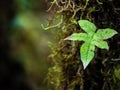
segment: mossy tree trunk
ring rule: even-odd
[[[62,20],[58,27],[58,32],[59,42],[57,45],[53,45],[52,48],[53,54],[51,55],[52,57],[53,62],[54,66],[50,69],[48,75],[51,81],[50,82],[54,85],[56,90],[119,90],[120,88],[120,69],[119,71],[120,65],[120,0],[54,0],[52,4],[56,6],[54,8],[56,15],[57,16],[61,16]],[[78,24],[75,22],[81,19],[86,19],[91,21],[94,22],[97,27],[102,28],[107,28],[107,27],[115,29],[118,33],[117,35],[110,39],[108,41],[110,47],[110,51],[104,50],[96,49],[95,53],[96,55],[92,62],[89,65],[84,71],[83,68],[80,58],[79,50],[82,42],[78,42],[66,41],[63,39],[75,32],[81,32],[80,28]]]

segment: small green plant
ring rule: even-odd
[[[74,33],[66,38],[64,39],[66,40],[70,40],[77,41],[75,40],[80,41],[84,41],[84,42],[81,47],[80,50],[80,54],[81,60],[83,64],[84,69],[85,69],[94,57],[95,46],[98,46],[96,47],[103,49],[107,49],[108,51],[109,47],[107,41],[103,41],[110,38],[116,34],[118,33],[113,29],[108,28],[104,29],[98,29],[96,32],[96,26],[92,23],[87,20],[79,20],[78,22],[80,26],[86,33]]]

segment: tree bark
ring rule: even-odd
[[[52,45],[53,51],[52,58],[54,66],[50,68],[48,75],[53,85],[55,85],[55,89],[58,90],[119,90],[120,88],[120,80],[118,77],[120,76],[120,72],[118,68],[120,67],[120,43],[120,1],[118,0],[65,0],[54,0],[53,2],[55,13],[57,13],[56,16],[61,16],[62,18],[62,22],[57,28],[58,30],[57,35],[59,38],[59,43],[56,45]],[[99,28],[111,28],[115,29],[118,33],[117,35],[110,39],[108,41],[110,47],[110,51],[102,50],[98,49],[95,51],[96,55],[94,59],[84,71],[83,68],[82,64],[80,60],[79,49],[80,44],[82,43],[62,40],[65,38],[75,32],[81,32],[79,25],[76,24],[76,20],[77,21],[81,19],[86,19],[91,21],[95,23],[95,25]]]

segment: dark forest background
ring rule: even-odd
[[[50,5],[50,0],[1,0],[0,5],[0,90],[53,90],[53,86],[57,90],[119,90],[120,88],[120,45],[120,2],[119,0],[59,0],[53,0],[53,6],[50,12],[46,12]],[[69,41],[62,40],[66,37],[70,35],[74,32],[80,32],[78,25],[74,22],[81,19],[86,19],[92,21],[100,28],[105,28],[107,27],[115,29],[118,33],[117,35],[107,41],[109,42],[110,50],[108,51],[97,49],[95,53],[96,53],[95,59],[89,65],[86,70],[83,70],[82,63],[78,60],[80,59],[79,52],[79,47],[78,47],[81,43],[76,42],[72,43]],[[50,26],[59,22],[62,17],[62,23],[58,25],[55,29],[45,31],[41,26],[42,23],[45,26],[49,25]]]
[[[50,14],[46,12],[48,4],[49,3],[45,0],[1,0],[0,5],[0,90],[49,90],[51,86],[47,87],[46,77],[47,77],[48,68],[50,65],[50,60],[46,58],[50,53],[50,49],[48,45],[48,41],[52,41],[54,40],[51,32],[49,31],[44,31],[41,27],[41,23],[45,24],[47,20],[45,20],[51,16]]]

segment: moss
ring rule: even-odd
[[[90,64],[86,70],[83,70],[83,68],[82,64],[80,60],[79,51],[79,46],[82,42],[81,43],[69,41],[64,41],[63,39],[68,36],[72,34],[74,32],[81,32],[81,31],[77,23],[78,19],[85,19],[89,20],[93,22],[100,28],[104,28],[108,27],[113,28],[119,32],[120,34],[120,28],[119,30],[120,24],[120,8],[120,1],[118,0],[54,0],[52,3],[52,8],[54,9],[50,9],[55,13],[56,13],[56,16],[61,16],[62,22],[58,27],[57,37],[59,37],[59,43],[51,46],[55,48],[52,49],[53,52],[51,56],[53,61],[53,67],[52,67],[49,72],[51,74],[47,77],[51,76],[50,78],[50,82],[54,82],[54,86],[55,84],[56,90],[115,90],[119,89],[119,87],[117,83],[119,83],[119,79],[116,73],[117,68],[116,66],[116,62],[119,66],[120,62],[112,60],[115,58],[119,58],[120,57],[119,52],[120,48],[119,45],[120,41],[120,36],[119,34],[114,37],[113,38],[108,40],[110,48],[110,50],[109,51],[96,49],[96,56],[95,58]]]

